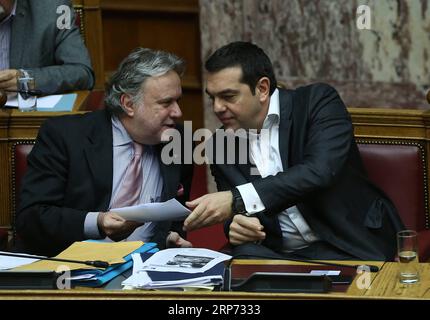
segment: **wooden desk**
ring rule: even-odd
[[[383,268],[376,278],[372,283],[371,287],[365,292],[365,297],[374,298],[383,298],[406,299],[430,299],[430,263],[420,263],[420,282],[413,284],[401,284],[398,280],[398,264],[394,262],[389,262],[384,264]]]
[[[48,118],[66,114],[86,112],[85,108],[86,104],[85,103],[90,94],[90,91],[77,91],[77,97],[73,107],[72,111],[55,112],[47,111],[23,112],[17,109],[2,109],[2,111],[9,114],[9,127],[8,136],[9,140],[30,139],[35,139],[42,122]]]
[[[125,300],[144,300],[148,299],[185,300],[193,299],[200,300],[243,300],[256,299],[263,300],[298,299],[302,300],[311,299],[325,299],[329,300],[338,299],[356,299],[360,300],[377,299],[430,299],[430,263],[421,264],[421,272],[422,280],[417,284],[405,286],[400,284],[397,277],[397,263],[346,261],[336,262],[351,265],[369,264],[378,266],[382,269],[377,273],[371,275],[370,288],[359,289],[356,278],[345,293],[312,294],[296,293],[259,293],[237,292],[208,292],[204,291],[186,292],[164,291],[154,291],[132,290],[128,291],[120,290],[106,290],[98,288],[79,288],[68,290],[0,290],[0,299],[63,300],[75,299],[92,300],[118,299]],[[235,260],[234,264],[288,264],[293,265],[304,263],[273,260]],[[317,264],[314,269],[318,269]]]

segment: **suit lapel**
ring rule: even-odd
[[[160,144],[157,147],[160,170],[163,180],[163,189],[161,197],[162,197],[162,202],[177,196],[177,189],[179,185],[180,179],[180,165],[173,164],[165,165],[161,160],[161,151],[164,145]]]
[[[245,183],[256,180],[261,175],[251,175],[252,168],[257,168],[251,162],[248,138],[243,136],[235,136],[235,143],[234,141],[235,153],[234,164],[229,164],[227,161],[229,149],[228,145],[224,145],[224,164],[219,165],[228,177],[236,179],[235,183],[236,185]],[[239,176],[237,171],[239,171],[242,175]],[[224,129],[223,127],[220,129]]]
[[[235,162],[237,167],[242,174],[246,182],[251,182],[260,177],[260,175],[252,174],[252,168],[257,168],[251,161],[249,140],[245,137],[236,137],[235,146],[235,151],[236,153],[235,158]],[[241,161],[244,156],[241,152],[246,152],[245,157],[246,155],[246,162],[241,164]],[[227,166],[227,168],[233,166]],[[243,147],[246,146],[246,149]],[[242,148],[239,147],[242,146]],[[258,172],[258,170],[255,171]]]
[[[289,154],[289,147],[291,128],[292,127],[291,120],[291,116],[293,105],[292,98],[292,94],[287,91],[288,90],[279,89],[280,107],[280,114],[279,137],[279,148],[280,154],[282,161],[283,169],[286,170],[289,166],[289,160],[288,162]]]
[[[19,0],[17,4],[15,15],[13,18],[11,30],[11,34],[10,51],[9,55],[10,59],[10,68],[14,68],[16,69],[23,66],[22,61],[22,54],[25,50],[26,38],[30,34],[29,27],[29,19],[26,19],[26,15],[30,14],[27,1]]]
[[[112,191],[113,167],[113,162],[112,131],[110,117],[108,117],[106,112],[101,112],[96,115],[101,119],[93,121],[88,131],[87,136],[88,139],[84,148],[84,151],[95,186],[96,194],[96,201],[103,204],[107,208],[109,204]]]

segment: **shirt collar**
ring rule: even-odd
[[[13,8],[11,12],[10,16],[15,16],[16,12],[17,2],[19,0],[15,0],[14,3]]]
[[[275,124],[279,124],[280,113],[279,94],[279,90],[277,89],[276,88],[270,98],[268,112],[263,123],[262,128],[263,129],[269,129]],[[250,138],[254,138],[254,139],[258,138],[260,134],[252,131],[251,129],[248,133]]]
[[[120,120],[116,116],[112,116],[112,124],[113,142],[113,146],[119,146],[128,144],[132,142],[131,138],[122,124]]]
[[[279,90],[277,89],[276,88],[270,98],[269,107],[267,115],[263,123],[263,128],[269,128],[271,125],[279,123],[280,114],[279,95]]]

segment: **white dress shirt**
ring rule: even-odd
[[[280,116],[279,93],[277,88],[272,95],[270,101],[268,113],[263,123],[262,130],[258,133],[249,132],[249,147],[250,157],[262,178],[279,173],[284,171],[279,149],[279,128]],[[289,252],[304,248],[308,246],[319,239],[309,226],[296,206],[292,206],[278,214],[278,218],[283,236],[283,248],[285,252]],[[265,207],[252,183],[247,183],[237,187],[243,199],[247,211],[251,213],[262,212]]]

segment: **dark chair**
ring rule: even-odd
[[[429,205],[428,200],[427,163],[427,155],[424,143],[419,141],[384,139],[363,139],[356,139],[362,159],[371,181],[373,182],[390,197],[396,207],[403,222],[408,229],[412,229],[418,232],[419,249],[420,261],[427,261],[430,257]]]
[[[6,251],[8,248],[8,243],[9,233],[7,229],[8,228],[0,228],[0,251]]]
[[[16,231],[15,226],[16,216],[16,212],[18,208],[19,201],[19,197],[21,185],[22,180],[27,169],[27,156],[31,151],[34,145],[35,141],[33,140],[26,140],[22,141],[17,141],[12,144],[11,155],[11,190],[12,220],[12,242],[14,242],[16,238]]]

